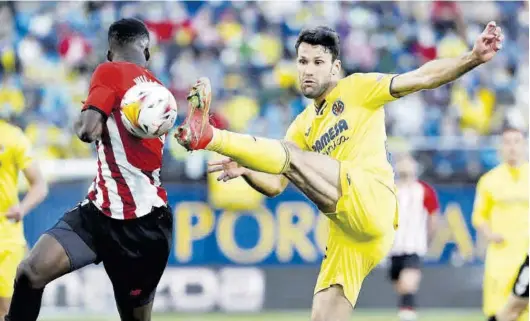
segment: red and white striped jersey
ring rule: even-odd
[[[436,193],[432,187],[426,183],[421,181],[417,181],[411,184],[398,186],[397,190],[399,211],[399,225],[395,237],[393,247],[390,253],[392,255],[397,255],[416,254],[422,256],[426,254],[427,248],[427,222],[428,216],[436,213],[439,209],[439,203]]]
[[[133,136],[126,130],[121,120],[120,102],[123,96],[129,88],[140,82],[155,82],[160,83],[148,70],[132,63],[124,62],[106,62],[98,66],[92,76],[88,97],[82,109],[94,109],[105,115],[107,119],[104,125],[101,139],[96,142],[98,172],[88,191],[88,198],[106,215],[116,219],[133,219],[150,213],[153,207],[160,207],[165,205],[167,201],[166,191],[162,188],[160,180],[160,173],[165,136],[154,139],[140,139]]]

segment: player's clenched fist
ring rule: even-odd
[[[14,222],[17,222],[21,221],[25,214],[22,209],[19,205],[14,205],[16,206],[12,206],[7,212],[5,216],[6,216],[6,218]]]
[[[248,169],[239,165],[238,163],[234,161],[229,158],[218,161],[208,162],[208,173],[222,172],[220,176],[216,179],[219,181],[223,181],[225,182],[227,181],[241,176],[248,172]]]
[[[480,62],[486,62],[492,59],[499,50],[502,49],[502,44],[504,37],[501,27],[497,26],[495,22],[493,21],[488,23],[488,24],[484,30],[479,36],[475,42],[472,53]]]

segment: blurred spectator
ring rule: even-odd
[[[7,118],[13,117],[19,115],[24,111],[25,105],[25,101],[23,93],[20,84],[15,75],[11,74],[4,74],[1,84],[0,91],[0,117]]]
[[[248,94],[241,92],[235,92],[233,96],[224,103],[220,110],[221,114],[230,121],[230,129],[237,132],[247,132],[249,128],[248,127],[250,120],[257,116],[259,112],[259,107],[256,98],[249,92]]]
[[[150,69],[174,92],[182,116],[186,111],[185,95],[198,77],[208,76],[213,84],[213,122],[236,131],[281,138],[289,124],[308,102],[298,91],[294,46],[297,34],[305,25],[330,24],[342,35],[341,61],[346,75],[356,72],[405,72],[433,59],[459,55],[469,49],[474,39],[489,20],[496,19],[506,33],[506,40],[502,51],[492,63],[477,69],[456,83],[396,101],[386,112],[389,138],[398,136],[419,153],[427,174],[441,178],[470,177],[495,165],[491,155],[494,148],[484,137],[497,134],[502,126],[509,124],[528,129],[528,2],[482,2],[478,11],[474,2],[304,2],[300,1],[268,2],[89,2],[9,2],[0,5],[0,73],[2,85],[0,89],[0,114],[16,119],[38,143],[45,156],[55,158],[86,157],[92,149],[78,142],[69,130],[87,90],[91,73],[99,62],[105,61],[107,28],[116,18],[133,16],[143,19],[151,31],[153,48]],[[184,151],[168,146],[170,159],[182,161],[187,157]],[[457,150],[465,147],[475,152]],[[432,148],[444,145],[439,151]],[[197,165],[194,171],[204,167]]]

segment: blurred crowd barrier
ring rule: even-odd
[[[71,126],[86,95],[91,73],[97,64],[105,61],[107,28],[114,21],[122,17],[137,17],[145,21],[152,34],[152,56],[150,68],[176,96],[182,114],[186,111],[185,94],[198,77],[206,76],[211,79],[214,91],[213,115],[216,126],[236,131],[281,139],[289,124],[308,102],[298,91],[294,45],[298,32],[305,26],[324,24],[335,28],[341,36],[341,56],[345,74],[375,71],[393,73],[405,72],[433,59],[455,56],[468,50],[487,22],[495,19],[506,35],[504,48],[492,62],[473,71],[455,83],[438,89],[409,96],[387,105],[387,124],[390,145],[416,150],[425,174],[435,180],[451,180],[474,181],[477,175],[497,164],[495,137],[506,124],[528,129],[528,2],[483,1],[478,11],[476,2],[427,1],[423,2],[388,1],[384,2],[311,2],[296,1],[270,2],[184,1],[162,2],[42,2],[4,2],[0,4],[0,117],[6,117],[22,127],[33,142],[40,157],[45,160],[70,159],[86,159],[95,156],[92,147],[82,143],[72,134]],[[206,155],[185,153],[176,143],[166,145],[166,180],[203,180]]]
[[[168,196],[168,202],[174,212],[175,236],[168,264],[182,266],[230,265],[275,266],[308,265],[318,267],[324,254],[327,241],[329,220],[296,189],[292,186],[279,196],[270,199],[262,198],[238,207],[232,205],[237,203],[238,199],[249,200],[253,197],[245,190],[224,190],[225,205],[211,201],[212,193],[204,184],[171,183],[166,185]],[[440,224],[430,244],[430,250],[426,258],[426,264],[440,266],[455,266],[481,264],[484,258],[485,243],[472,227],[471,216],[475,191],[475,185],[456,186],[435,184],[434,187],[438,194],[441,206]],[[72,182],[53,185],[48,198],[25,219],[26,237],[31,247],[40,235],[54,224],[60,216],[84,198],[88,188],[87,182]]]
[[[181,311],[202,312],[219,310],[256,312],[264,310],[310,309],[313,289],[325,250],[328,230],[328,219],[319,213],[315,206],[294,188],[289,188],[281,195],[272,199],[262,199],[252,202],[256,198],[248,191],[244,191],[233,182],[231,187],[223,190],[224,205],[212,199],[212,192],[202,183],[167,184],[168,201],[174,213],[174,237],[167,267],[157,290],[154,308],[157,312]],[[422,307],[476,308],[481,305],[482,265],[484,258],[485,241],[481,239],[471,225],[471,216],[475,187],[471,185],[461,186],[436,184],[435,188],[439,195],[441,210],[440,224],[434,235],[426,258],[421,290]],[[60,278],[47,286],[43,300],[44,314],[61,311],[69,314],[76,311],[82,313],[115,311],[112,287],[100,265],[88,267]],[[49,197],[24,220],[27,241],[33,246],[41,233],[50,228],[63,213],[72,207],[85,196],[88,186],[87,181],[52,184]],[[382,308],[394,308],[396,299],[388,279],[388,261],[383,261],[364,283],[359,307]],[[234,208],[228,204],[238,204],[238,200],[248,200],[244,207]]]

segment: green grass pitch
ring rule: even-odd
[[[233,314],[219,313],[197,314],[158,314],[153,316],[152,321],[309,321],[309,311],[302,311],[300,312],[268,312],[253,314]],[[486,320],[479,310],[463,310],[443,309],[441,310],[419,310],[419,321],[482,321]],[[394,310],[357,310],[352,317],[352,321],[399,321]],[[81,316],[64,315],[60,316],[43,316],[42,320],[49,321],[63,321],[67,319],[74,321],[119,321],[118,316]]]

